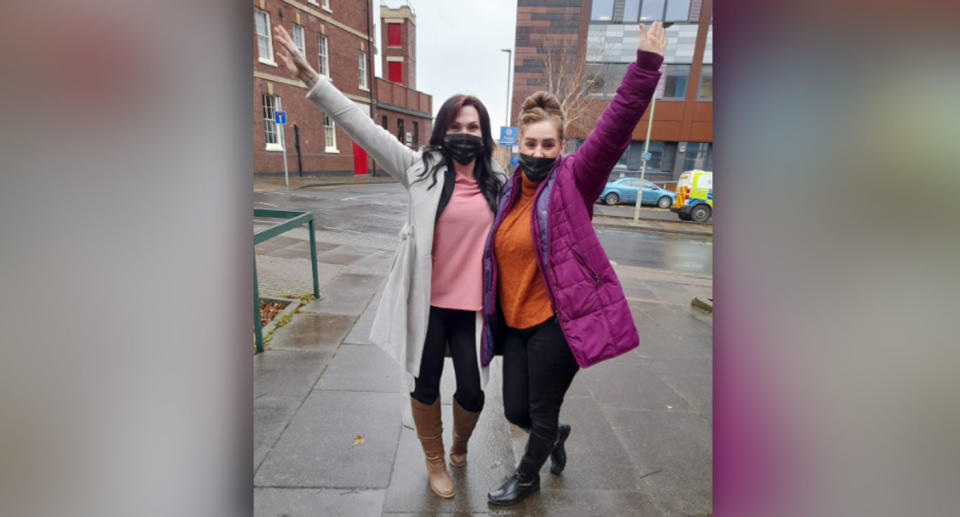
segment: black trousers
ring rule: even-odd
[[[521,330],[508,328],[503,341],[503,400],[506,417],[510,422],[550,441],[556,439],[560,409],[564,397],[579,367],[563,335],[557,319],[553,317],[545,322],[530,328]]]
[[[411,395],[417,401],[428,405],[433,403],[439,395],[440,383],[447,345],[449,346],[455,372],[457,389],[453,396],[460,406],[469,411],[478,412],[482,410],[484,403],[484,394],[480,385],[480,375],[477,362],[475,331],[476,312],[470,311],[435,307],[431,306],[427,331],[420,367],[420,374],[415,381],[415,388]]]

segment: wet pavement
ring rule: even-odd
[[[712,238],[662,233],[642,232],[602,228],[597,230],[597,235],[609,259],[619,264],[664,269],[685,273],[712,275]]]
[[[469,445],[467,467],[450,471],[458,492],[453,499],[438,499],[428,487],[421,448],[413,430],[403,426],[403,413],[409,402],[399,365],[367,340],[382,281],[390,266],[406,202],[379,186],[338,188],[286,197],[266,192],[255,194],[259,207],[312,210],[323,223],[317,233],[321,299],[305,304],[287,325],[275,330],[265,352],[254,358],[254,503],[256,516],[500,515],[535,516],[638,515],[660,516],[711,515],[712,317],[689,307],[692,296],[712,297],[708,240],[613,230],[599,231],[624,288],[641,340],[637,349],[579,372],[566,397],[560,419],[572,425],[566,470],[558,477],[541,470],[541,492],[511,508],[488,507],[485,495],[511,473],[523,451],[525,434],[507,423],[503,415],[498,357],[492,365],[484,410]],[[256,246],[261,292],[282,289],[292,296],[310,292],[310,268],[305,229],[297,229]],[[441,389],[445,444],[451,443],[453,372],[448,358]]]

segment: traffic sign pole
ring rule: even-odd
[[[289,178],[286,149],[285,140],[284,127],[286,123],[286,115],[284,111],[275,111],[275,121],[279,128],[279,133],[284,165],[285,183],[288,190],[289,190]]]
[[[289,176],[288,169],[286,148],[285,144],[284,125],[280,125],[280,137],[282,149],[284,166],[285,180],[286,186],[289,190]]]

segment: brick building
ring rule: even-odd
[[[535,91],[546,88],[565,100],[573,119],[566,129],[569,151],[580,145],[615,92],[629,63],[634,61],[639,32],[638,24],[660,20],[665,22],[668,41],[652,126],[647,174],[654,181],[673,181],[684,171],[695,168],[712,170],[712,33],[711,0],[518,0],[511,120],[516,121],[523,99]],[[639,171],[650,109],[633,131],[633,142],[620,159],[617,170]]]
[[[394,125],[402,125],[400,141],[407,141],[407,132],[418,131],[409,138],[410,145],[423,142],[431,129],[432,99],[430,95],[373,77],[376,49],[374,45],[375,13],[372,0],[254,0],[253,60],[254,64],[253,133],[255,174],[283,174],[284,167],[279,131],[274,121],[274,111],[286,111],[285,143],[291,175],[368,173],[373,170],[372,160],[329,118],[305,98],[306,87],[275,60],[271,26],[278,24],[284,26],[301,48],[309,62],[377,123],[383,123],[385,115]]]
[[[427,144],[432,130],[432,96],[416,91],[416,19],[414,10],[408,4],[394,9],[381,5],[380,9],[381,23],[381,43],[382,69],[387,79],[378,78],[376,82],[377,95],[375,105],[378,120],[384,128],[396,135],[403,142],[415,149]]]

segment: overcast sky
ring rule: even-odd
[[[495,139],[499,138],[499,127],[505,123],[507,104],[507,84],[508,66],[512,71],[512,63],[501,49],[514,49],[517,0],[408,0],[416,13],[416,29],[417,89],[433,96],[434,116],[445,100],[456,93],[474,95],[482,101],[490,114],[492,130]],[[387,4],[391,7],[407,4],[407,0],[387,0]],[[376,59],[376,75],[381,76],[381,59]],[[378,21],[377,48],[382,48],[379,38],[380,29]]]

